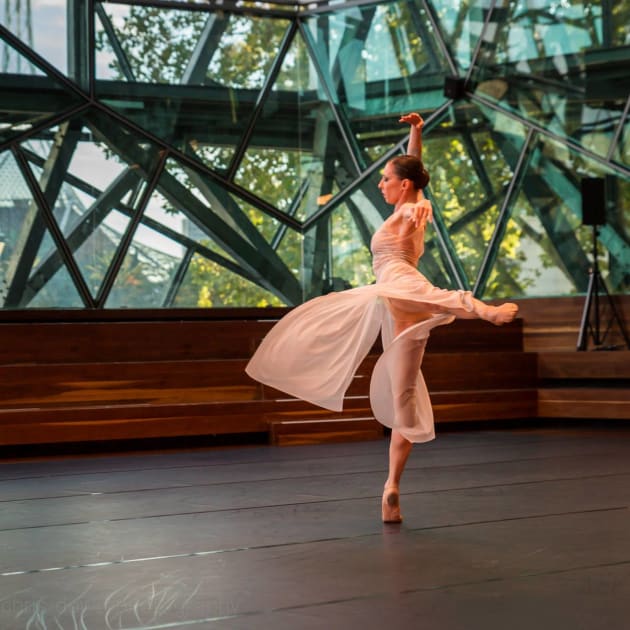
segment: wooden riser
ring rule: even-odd
[[[317,419],[313,418],[301,420],[271,421],[269,425],[270,435],[270,443],[278,445],[290,445],[358,441],[383,439],[384,433],[384,427],[370,416],[351,418],[337,416],[324,419]]]
[[[267,415],[282,411],[295,414],[316,411],[317,407],[296,399],[242,401],[215,403],[193,403],[164,405],[144,404],[135,405],[79,406],[0,410],[0,445],[34,444],[68,442],[122,440],[144,438],[267,432],[269,427]],[[363,414],[369,405],[365,396],[347,399],[345,412],[349,416]]]
[[[602,379],[627,379],[630,387],[630,352],[626,351],[596,352],[542,352],[538,353],[538,378],[542,380],[548,379],[563,380],[581,379],[585,380]]]
[[[537,407],[537,389],[515,389],[513,390],[504,390],[441,392],[435,393],[432,397],[434,416],[436,424],[447,422],[524,419],[536,417]]]
[[[539,394],[537,415],[541,418],[578,418],[630,420],[630,388],[555,388],[541,390]]]

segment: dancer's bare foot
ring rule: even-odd
[[[505,303],[497,307],[490,307],[489,321],[498,326],[508,323],[514,320],[518,312],[518,305],[511,303]]]
[[[400,512],[399,493],[398,487],[394,486],[386,486],[382,498],[382,519],[384,523],[402,523],[402,517]]]

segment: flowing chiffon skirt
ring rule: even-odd
[[[428,336],[434,327],[450,323],[455,317],[447,312],[449,305],[470,311],[472,307],[465,303],[465,293],[439,290],[427,283],[431,290],[424,294],[418,291],[417,271],[413,282],[384,282],[330,294],[313,299],[292,310],[276,324],[264,339],[246,368],[246,372],[254,379],[301,399],[334,411],[342,411],[344,395],[357,369],[381,332],[384,349],[373,370],[370,387],[370,402],[375,418],[384,425],[397,430],[411,442],[424,442],[434,438],[433,414],[430,399],[420,368]],[[428,318],[410,326],[394,338],[390,299],[406,313],[423,312]]]

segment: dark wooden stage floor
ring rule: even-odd
[[[630,427],[592,424],[440,433],[435,443],[417,447],[411,457],[403,490],[404,524],[384,526],[380,521],[380,491],[385,475],[387,441],[312,446],[231,448],[6,462],[0,465],[0,629],[143,629],[182,628],[255,629],[348,629],[506,630],[626,630],[630,625]]]

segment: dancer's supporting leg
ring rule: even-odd
[[[402,521],[400,510],[399,487],[402,474],[412,449],[412,443],[401,435],[397,430],[392,429],[389,451],[389,469],[382,499],[382,520],[387,523],[397,523]],[[401,404],[404,408],[409,396],[409,391],[415,390],[415,381],[422,355],[423,349],[419,348],[414,348],[419,356],[405,355],[397,365],[394,396],[395,404]],[[394,318],[394,336],[398,337],[402,332],[425,317],[416,315],[416,319]]]
[[[392,430],[389,452],[389,474],[385,484],[382,502],[382,516],[384,522],[402,522],[399,500],[399,488],[401,477],[407,461],[412,449],[412,443],[406,439],[396,430]]]

